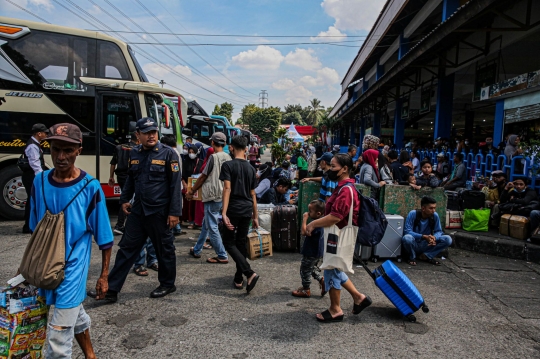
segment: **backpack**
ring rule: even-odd
[[[415,218],[413,225],[413,230],[416,230],[416,228],[419,228],[422,217],[421,214],[421,210],[417,208]],[[429,218],[429,224],[431,231],[431,233],[429,234],[433,235],[434,234],[435,224],[435,218],[436,217],[432,216],[430,217]]]
[[[46,209],[46,213],[37,225],[25,250],[19,269],[20,274],[32,285],[42,289],[49,289],[54,290],[61,284],[65,277],[64,269],[72,254],[75,244],[74,244],[66,260],[64,212],[79,195],[95,178],[90,179],[62,210],[57,214],[52,214],[47,205],[45,197],[44,184],[44,173],[43,171],[41,176],[42,186],[42,196]]]
[[[360,209],[358,213],[357,224],[358,222],[358,232],[356,241],[357,245],[367,246],[371,247],[380,243],[385,233],[388,223],[383,211],[380,208],[377,201],[369,197],[364,196],[361,190],[353,186],[357,193],[360,203]],[[343,187],[353,184],[347,184]]]

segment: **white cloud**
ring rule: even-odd
[[[317,79],[321,85],[332,85],[338,83],[339,83],[339,76],[336,70],[328,67],[325,67],[317,71]]]
[[[309,87],[313,87],[318,86],[318,81],[317,79],[312,77],[313,76],[304,76],[298,80],[298,83],[301,85]]]
[[[166,65],[163,67],[155,63],[148,63],[143,66],[144,72],[149,74],[160,79],[167,81],[167,77],[174,76],[169,69],[170,68],[174,69],[174,71],[182,75],[187,76],[191,76],[192,72],[189,67],[180,65],[172,66],[174,65]]]
[[[318,58],[313,55],[315,50],[309,49],[305,49],[297,48],[292,52],[288,53],[285,57],[285,63],[290,65],[299,67],[303,69],[313,71],[319,69],[322,65]]]
[[[50,12],[54,7],[51,0],[16,0],[15,3],[21,7],[28,9],[30,4],[34,7],[41,7]],[[2,1],[0,4],[0,12],[7,11],[13,11],[17,12],[24,11],[10,3]],[[31,19],[34,20],[36,19]]]
[[[232,57],[232,62],[241,67],[246,69],[269,70],[273,70],[278,69],[281,63],[285,59],[280,51],[269,46],[259,45],[255,50],[251,50],[240,52],[239,54]]]
[[[272,83],[272,88],[279,90],[286,90],[291,88],[295,86],[294,82],[292,80],[288,78],[284,78]]]
[[[312,42],[313,41],[333,41],[331,42],[343,41],[348,36],[340,31],[340,30],[333,26],[329,26],[328,31],[322,31],[316,36],[318,37],[311,37]]]
[[[342,30],[364,30],[369,31],[375,22],[386,0],[323,0],[321,5],[326,13],[335,19],[335,28]]]
[[[29,0],[29,3],[35,6],[42,7],[49,11],[53,9],[53,4],[52,6],[51,0]]]
[[[303,86],[296,86],[293,88],[289,89],[286,93],[286,101],[289,103],[305,103],[311,99],[313,95],[311,91],[307,89]]]
[[[92,5],[92,6],[88,12],[94,15],[98,15],[103,13],[102,12],[100,8],[96,5]]]

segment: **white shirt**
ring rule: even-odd
[[[40,158],[41,152],[39,146],[34,143],[31,144],[26,147],[25,151],[25,155],[27,158],[29,162],[30,167],[32,168],[35,174],[36,175],[43,171],[41,164]],[[33,135],[32,138],[35,142],[39,143],[41,141],[38,141]]]

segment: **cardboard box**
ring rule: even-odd
[[[195,184],[198,178],[190,177],[188,179],[188,186],[187,191],[190,191],[193,187]],[[202,199],[202,188],[199,188],[197,192],[195,193],[194,194],[192,200],[199,201],[203,200]]]
[[[501,235],[506,235],[517,239],[526,240],[529,236],[529,220],[527,217],[508,214],[504,214],[501,218],[500,226],[499,227]]]
[[[445,228],[448,229],[461,229],[462,227],[463,216],[464,212],[462,211],[457,211],[447,210],[446,213],[446,221]]]
[[[261,253],[262,251],[262,257],[272,256],[272,243],[271,236],[270,232],[262,229],[258,229],[250,232],[247,237],[247,249],[248,259],[253,260],[261,258]]]

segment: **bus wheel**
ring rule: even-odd
[[[2,198],[0,201],[0,215],[11,220],[24,220],[25,207],[27,199],[26,191],[22,183],[22,177],[21,179],[22,171],[15,165],[10,165],[0,171],[0,184],[2,191]]]

